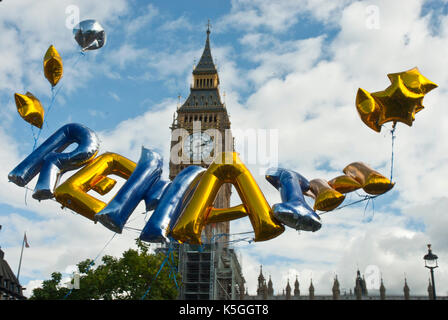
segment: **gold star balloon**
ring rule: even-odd
[[[420,94],[425,94],[434,89],[438,87],[438,85],[434,83],[425,77],[421,74],[417,67],[404,72],[396,73],[392,73],[387,75],[391,82],[392,83],[396,82],[398,78],[401,78],[403,82],[407,89],[415,93]]]
[[[417,67],[403,72],[387,74],[392,84],[386,90],[373,93],[370,93],[359,87],[356,98],[356,107],[362,121],[369,127],[375,131],[380,132],[383,124],[389,122],[401,122],[411,126],[415,118],[415,114],[423,109],[422,101],[425,94],[437,87],[437,85],[422,75]]]
[[[44,57],[43,65],[44,69],[44,74],[47,79],[53,87],[59,82],[62,77],[63,73],[63,64],[62,59],[58,52],[52,44],[48,49]]]
[[[421,74],[417,67],[404,72],[388,74],[388,77],[392,83],[396,82],[400,77],[404,84],[409,91],[419,94],[425,94],[434,89],[438,87],[438,85],[434,83],[425,77]],[[416,108],[415,113],[420,112],[425,106],[420,106]]]
[[[380,116],[377,124],[380,126],[388,122],[401,122],[411,126],[415,118],[415,110],[418,108],[422,108],[422,102],[424,95],[423,93],[419,94],[409,91],[404,84],[401,77],[397,77],[397,81],[393,82],[386,90],[378,92],[372,93],[372,97],[378,101],[381,106],[380,109]]]
[[[17,110],[20,115],[24,120],[37,127],[41,129],[43,124],[44,118],[44,109],[42,105],[38,99],[31,93],[27,92],[28,93],[24,94],[15,93],[14,96],[16,104]]]
[[[358,113],[364,123],[369,127],[375,131],[379,132],[381,131],[381,127],[378,123],[380,112],[380,106],[377,101],[373,98],[371,94],[365,90],[359,87],[356,99],[356,105]]]

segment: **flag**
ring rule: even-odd
[[[24,243],[26,248],[29,248],[30,247],[27,241],[26,232],[24,235]]]

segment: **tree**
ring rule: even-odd
[[[80,289],[70,291],[70,289],[61,286],[62,275],[58,272],[52,273],[51,279],[43,281],[42,287],[34,289],[30,300],[49,300],[62,299],[79,300],[102,299],[106,300],[117,299],[141,299],[150,286],[150,290],[144,298],[153,300],[174,299],[178,296],[175,281],[180,285],[180,275],[170,266],[177,266],[177,257],[175,253],[166,262],[155,280],[154,279],[166,257],[166,252],[150,253],[149,246],[138,240],[137,241],[138,250],[130,249],[124,252],[120,258],[107,255],[103,256],[101,264],[93,269],[93,261],[88,259],[76,264],[80,275]]]

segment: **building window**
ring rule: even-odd
[[[194,118],[195,121],[197,121],[197,115],[195,115]]]
[[[215,114],[214,118],[214,122],[217,122],[217,118]]]

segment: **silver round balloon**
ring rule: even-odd
[[[81,48],[82,51],[93,50],[99,49],[105,45],[106,41],[106,34],[103,28],[99,22],[92,19],[82,21],[74,27],[73,31],[74,37],[77,42]]]

